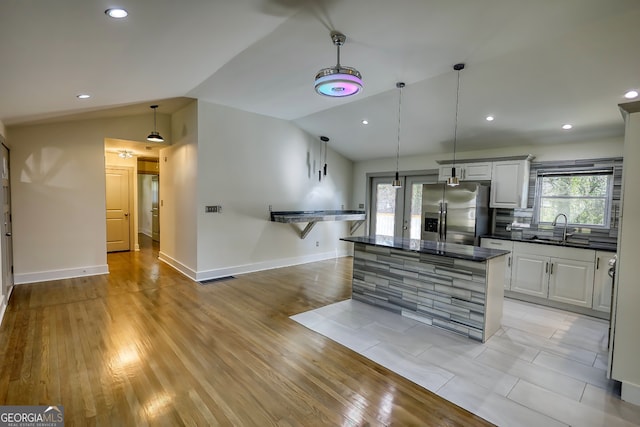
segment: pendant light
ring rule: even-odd
[[[406,84],[402,82],[397,82],[396,86],[399,90],[398,116],[397,146],[396,161],[396,167],[395,178],[392,182],[392,187],[397,189],[402,187],[402,184],[399,178],[399,164],[400,142],[401,120],[402,91]]]
[[[457,80],[456,103],[454,132],[453,160],[452,171],[452,175],[447,180],[447,185],[452,187],[459,186],[459,179],[456,175],[456,170],[455,166],[456,156],[457,134],[458,115],[459,103],[460,74],[460,71],[464,69],[465,65],[464,63],[458,63],[453,66],[453,68],[457,73]]]
[[[324,158],[323,175],[326,176],[327,174],[327,154],[328,144],[329,138],[325,136],[320,136],[321,141],[323,142],[324,148]]]
[[[150,108],[153,109],[154,113],[154,130],[147,136],[147,140],[153,142],[164,142],[164,138],[157,132],[156,125],[156,111],[158,107],[158,105],[151,105]]]
[[[354,68],[340,65],[340,47],[346,42],[346,36],[336,31],[332,31],[331,36],[333,43],[337,48],[337,62],[336,66],[322,69],[316,74],[315,81],[315,89],[318,94],[330,97],[345,97],[357,94],[362,90],[363,86],[361,73]]]

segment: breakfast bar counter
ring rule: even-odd
[[[352,299],[377,306],[427,324],[443,328],[470,338],[484,342],[500,328],[502,313],[504,273],[507,251],[457,244],[394,238],[383,236],[364,236],[360,237],[345,237],[340,240],[354,243],[354,252],[352,290]]]

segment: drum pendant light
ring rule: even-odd
[[[153,109],[154,113],[154,130],[147,136],[147,140],[153,142],[164,142],[164,138],[157,132],[156,123],[156,111],[158,107],[158,105],[151,105],[150,108]]]
[[[455,166],[456,156],[457,132],[458,117],[459,101],[460,77],[460,71],[465,68],[465,63],[454,64],[453,68],[457,73],[457,80],[456,103],[455,117],[454,134],[453,158],[452,171],[452,175],[447,180],[447,185],[452,187],[459,186],[459,179],[456,175],[456,170]]]
[[[392,182],[392,187],[397,189],[402,187],[402,183],[399,177],[399,164],[400,142],[401,118],[402,93],[402,89],[405,87],[405,83],[401,82],[397,82],[396,86],[399,90],[398,116],[397,146],[396,161],[396,167],[395,178]]]
[[[340,65],[340,47],[346,42],[346,36],[334,30],[331,34],[332,41],[337,48],[337,62],[336,66],[322,69],[316,74],[315,81],[315,89],[318,94],[330,97],[345,97],[357,94],[362,90],[363,86],[361,73],[354,68]]]

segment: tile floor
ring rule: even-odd
[[[619,400],[619,384],[606,378],[607,358],[608,322],[572,313],[509,299],[505,299],[502,329],[484,344],[476,342],[357,301],[348,300],[290,317],[295,321],[357,352],[450,401],[500,426],[617,426],[640,425],[640,407]]]

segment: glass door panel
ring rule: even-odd
[[[378,235],[393,237],[395,235],[397,190],[391,186],[391,181],[387,178],[373,178],[372,189],[372,210],[371,235]]]
[[[421,239],[422,209],[422,184],[433,183],[437,182],[437,175],[421,175],[419,176],[407,176],[405,180],[406,184],[404,188],[405,193],[404,216],[402,219],[403,223],[403,237],[413,239]]]

